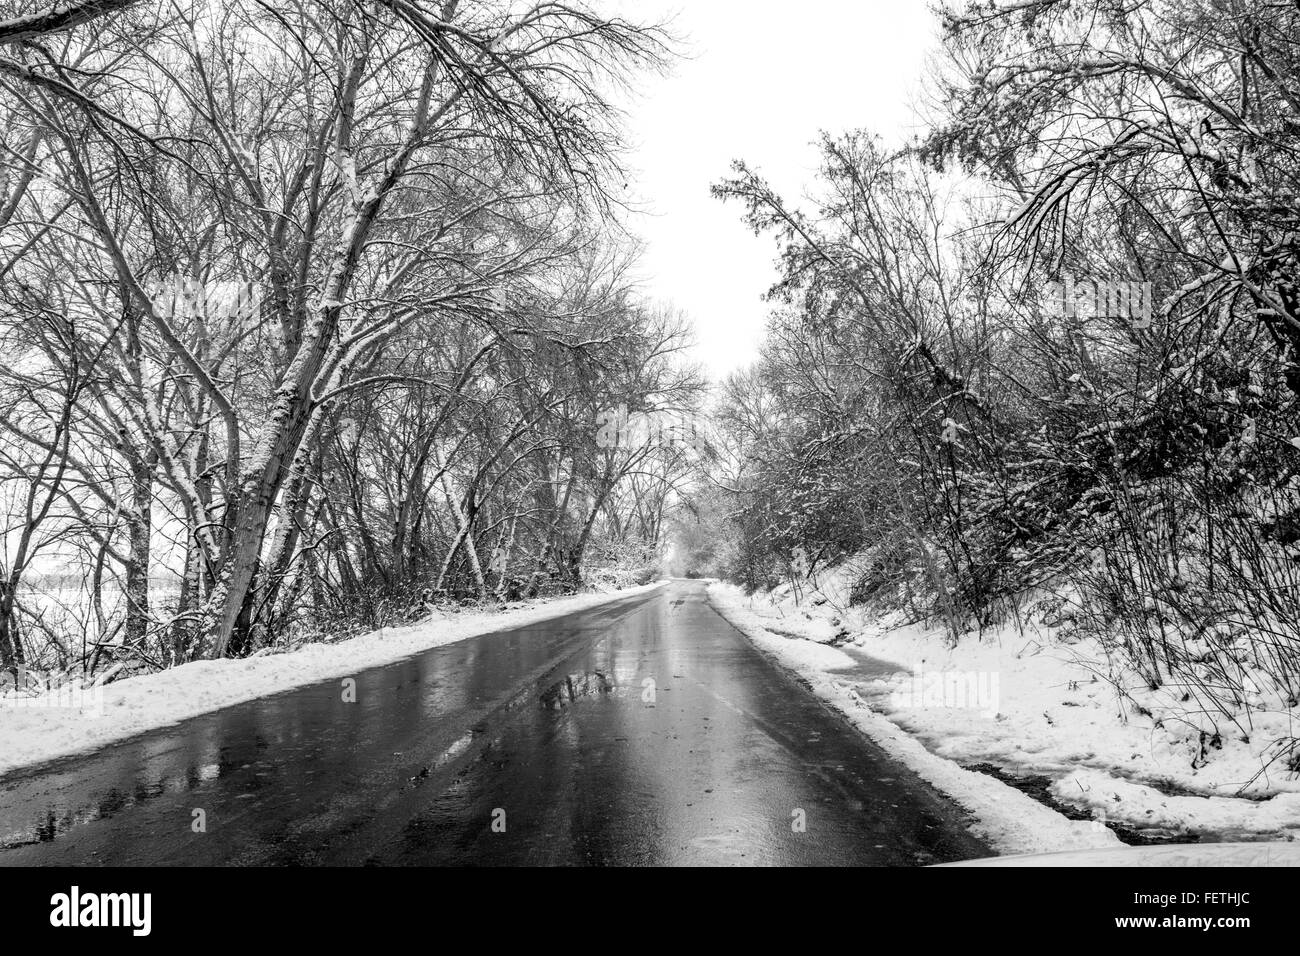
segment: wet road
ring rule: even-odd
[[[761,655],[709,606],[701,582],[683,582],[577,614],[445,646],[394,664],[356,674],[356,702],[346,703],[339,679],[222,710],[76,758],[0,778],[0,865],[373,864],[705,864],[925,864],[990,855],[966,830],[961,814]]]

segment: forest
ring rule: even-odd
[[[715,473],[708,491],[730,516],[729,534],[698,537],[699,556],[750,589],[766,589],[854,559],[853,602],[943,624],[954,644],[1007,620],[1046,622],[1062,636],[1094,638],[1147,688],[1171,691],[1212,725],[1249,735],[1257,708],[1294,708],[1300,698],[1300,312],[1296,283],[1300,252],[1300,13],[1293,5],[1232,0],[1017,0],[963,3],[942,10],[942,50],[931,70],[925,129],[903,147],[886,147],[867,130],[827,133],[813,203],[792,204],[743,161],[713,191],[778,248],[780,274],[761,362],[726,381],[717,400]],[[1300,750],[1294,736],[1278,740],[1270,759],[1300,770]]]
[[[667,33],[562,3],[410,2],[166,3],[89,0],[0,21],[0,301],[0,488],[6,519],[0,583],[0,665],[57,681],[71,675],[104,681],[199,659],[244,656],[323,634],[337,636],[408,620],[438,602],[500,602],[573,590],[583,577],[615,584],[649,580],[669,508],[685,476],[686,450],[651,439],[600,442],[594,418],[612,407],[688,416],[703,397],[703,379],[681,355],[689,330],[671,306],[644,300],[629,277],[638,243],[622,226],[621,132],[610,97],[641,72],[662,70],[672,52]]]
[[[619,92],[671,67],[679,50],[670,31],[565,2],[277,0],[263,2],[87,0],[44,10],[14,3],[0,26],[0,337],[0,486],[6,520],[0,583],[0,665],[53,675],[121,676],[412,620],[435,603],[498,603],[673,574],[719,575],[760,591],[854,560],[853,603],[940,623],[955,644],[1005,620],[1031,618],[1101,641],[1128,671],[1241,728],[1265,699],[1294,709],[1300,693],[1300,9],[1246,0],[979,0],[944,6],[921,131],[901,145],[851,125],[824,133],[811,199],[795,203],[768,184],[757,156],[720,173],[712,194],[773,245],[779,272],[760,360],[712,385],[691,359],[691,316],[642,294],[634,277],[640,244],[626,228]],[[1295,737],[1275,755],[1300,769]]]

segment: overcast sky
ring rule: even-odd
[[[896,144],[917,130],[915,109],[926,58],[937,46],[937,24],[925,0],[804,0],[800,4],[752,0],[607,0],[601,5],[637,21],[672,19],[674,31],[685,38],[687,58],[678,63],[670,76],[646,80],[643,94],[628,105],[632,142],[630,187],[647,210],[630,223],[648,244],[643,270],[646,293],[681,307],[695,323],[699,358],[716,378],[754,359],[768,306],[760,298],[774,280],[775,247],[770,237],[756,238],[741,224],[739,205],[722,203],[709,196],[709,185],[727,175],[731,159],[742,158],[785,194],[800,197],[818,165],[814,143],[820,130],[871,129]]]

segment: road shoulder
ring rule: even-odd
[[[285,653],[239,659],[195,662],[95,688],[67,690],[44,698],[0,700],[0,775],[67,757],[97,751],[104,746],[236,704],[331,679],[343,679],[370,668],[387,665],[437,647],[586,610],[654,591],[668,583],[662,581],[638,587],[512,604],[504,608],[436,613],[415,625],[381,629],[346,640],[305,645]]]
[[[884,716],[874,711],[850,684],[836,678],[835,669],[853,661],[837,648],[775,634],[729,590],[711,584],[707,592],[710,604],[757,647],[800,676],[813,692],[837,709],[863,734],[969,813],[973,820],[972,831],[1003,854],[1037,853],[1122,846],[1113,832],[1087,821],[1073,821],[991,776],[964,769],[955,762],[928,751],[922,743]]]

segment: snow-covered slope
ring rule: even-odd
[[[1050,799],[1078,809],[1098,823],[1109,822],[1174,836],[1186,833],[1209,839],[1292,838],[1300,834],[1300,779],[1276,761],[1267,766],[1278,739],[1297,735],[1297,715],[1282,707],[1254,714],[1251,733],[1206,734],[1204,716],[1182,713],[1175,695],[1150,696],[1126,674],[1115,672],[1101,648],[1091,641],[1064,642],[1053,627],[1011,625],[965,636],[953,646],[941,628],[903,622],[847,606],[849,570],[825,572],[795,592],[787,586],[749,598],[732,585],[714,584],[709,592],[714,603],[760,643],[811,679],[870,713],[859,721],[871,735],[907,732],[932,755],[963,766],[990,765],[1009,774],[1045,778]]]

